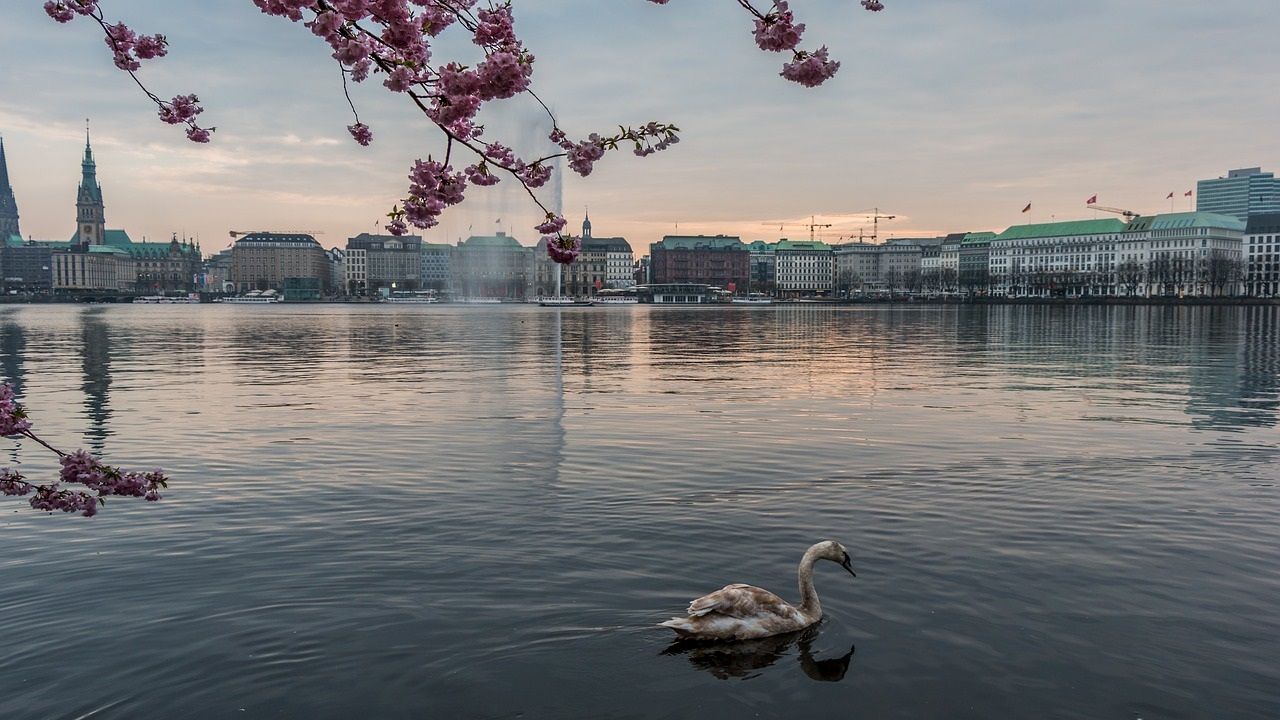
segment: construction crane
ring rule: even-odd
[[[1120,214],[1128,220],[1137,217],[1138,213],[1127,210],[1094,204],[1090,204],[1086,206],[1090,209],[1098,210]]]
[[[228,232],[232,239],[240,236],[258,233],[287,234],[299,235],[301,234],[310,235],[323,234],[323,231],[311,230],[264,230],[242,231],[235,231],[233,230]]]
[[[811,216],[810,223],[766,222],[761,225],[778,225],[781,231],[783,227],[790,226],[795,226],[808,227],[810,234],[810,242],[815,241],[815,228],[829,228],[833,225],[829,223],[825,224],[820,224],[816,223],[816,216]]]
[[[873,244],[878,242],[878,220],[883,218],[888,220],[895,219],[896,215],[880,215],[878,208],[874,208],[872,213],[873,223],[873,232],[871,238]]]

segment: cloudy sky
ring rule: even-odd
[[[588,208],[596,236],[624,236],[640,254],[665,234],[733,234],[746,240],[808,237],[813,216],[818,237],[833,243],[870,235],[878,207],[880,239],[1006,228],[1015,223],[1094,218],[1085,201],[1147,213],[1189,209],[1183,192],[1239,166],[1280,172],[1280,47],[1274,38],[1280,15],[1278,0],[886,0],[885,12],[866,13],[855,0],[791,0],[799,20],[808,24],[803,47],[828,46],[843,68],[826,86],[808,90],[777,77],[783,57],[755,49],[749,17],[731,0],[673,0],[666,8],[641,0],[515,0],[517,30],[538,59],[533,84],[572,138],[656,119],[680,126],[682,143],[647,159],[613,153],[586,180],[571,174],[544,199],[561,205],[573,229]],[[353,100],[376,139],[368,149],[354,144],[345,129],[352,121],[336,66],[323,43],[299,25],[261,15],[249,0],[102,0],[108,18],[170,39],[170,56],[145,64],[140,77],[160,96],[196,92],[207,107],[201,120],[218,128],[209,146],[191,144],[178,129],[162,124],[128,75],[115,69],[97,26],[82,19],[60,26],[44,14],[41,0],[8,0],[0,12],[0,130],[25,236],[64,240],[72,235],[85,120],[89,119],[109,228],[125,228],[135,240],[189,236],[210,253],[230,245],[230,231],[309,230],[328,248],[381,227],[386,212],[404,193],[412,160],[442,151],[441,138],[407,102],[372,81],[353,88]],[[532,246],[538,211],[510,183],[477,189],[424,237],[441,243],[501,229]],[[486,135],[534,148],[547,131],[536,107],[519,99],[494,105]],[[456,39],[439,44],[436,56],[474,61],[470,47]]]

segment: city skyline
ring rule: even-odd
[[[569,174],[562,189],[563,211],[575,233],[589,208],[598,234],[625,237],[639,249],[667,235],[726,234],[749,240],[807,239],[809,216],[818,216],[817,238],[840,243],[873,232],[870,218],[840,217],[880,209],[880,239],[1001,230],[1014,224],[1095,217],[1084,201],[1146,213],[1188,210],[1185,192],[1236,167],[1280,167],[1280,151],[1264,142],[1280,102],[1259,91],[1269,80],[1266,30],[1278,12],[1265,0],[1173,7],[1143,1],[1116,7],[1097,2],[1010,8],[993,3],[898,2],[873,15],[849,3],[797,5],[809,45],[827,44],[844,67],[828,85],[807,91],[775,76],[780,60],[753,47],[747,18],[732,4],[661,8],[636,0],[575,28],[573,44],[549,42],[568,19],[590,15],[586,2],[562,0],[516,7],[516,25],[539,60],[533,82],[571,136],[656,118],[681,126],[682,144],[653,157],[610,156],[585,180]],[[86,115],[90,120],[106,205],[107,225],[153,241],[185,234],[211,253],[230,245],[229,230],[317,230],[322,246],[338,247],[360,232],[381,232],[384,212],[404,194],[408,164],[444,147],[423,119],[374,80],[352,93],[375,138],[369,149],[350,142],[340,77],[324,46],[300,27],[262,15],[247,1],[178,10],[147,0],[104,8],[109,18],[170,37],[170,56],[145,66],[140,76],[161,96],[196,91],[208,109],[202,119],[219,127],[210,146],[196,146],[159,120],[127,75],[113,68],[96,26],[82,21],[59,27],[35,4],[6,12],[0,35],[5,58],[25,71],[0,78],[0,127],[24,236],[62,241],[74,234],[75,193]],[[508,182],[493,189],[472,188],[467,203],[446,213],[439,228],[416,232],[432,243],[501,230],[532,246],[536,209]],[[494,129],[536,126],[536,114],[514,103],[487,123]],[[637,73],[624,58],[643,56],[646,71]],[[1207,44],[1232,53],[1189,53]]]

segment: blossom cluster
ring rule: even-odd
[[[161,500],[160,490],[167,487],[167,478],[159,468],[148,472],[126,471],[106,463],[84,450],[62,453],[32,433],[24,409],[14,401],[13,388],[6,382],[0,386],[0,434],[26,437],[60,455],[61,471],[58,481],[41,485],[31,483],[20,473],[9,468],[0,468],[0,494],[11,496],[31,496],[29,503],[33,509],[47,511],[80,512],[86,517],[95,516],[107,496],[140,497],[150,501]],[[79,484],[91,492],[65,487]]]
[[[505,173],[523,186],[535,204],[552,216],[533,191],[549,182],[557,159],[563,158],[570,170],[587,177],[607,152],[629,146],[641,158],[679,142],[675,126],[652,123],[637,128],[621,127],[615,136],[591,133],[581,140],[570,140],[552,118],[551,148],[539,157],[520,158],[505,143],[481,140],[484,129],[476,120],[485,104],[527,93],[546,108],[531,88],[535,59],[516,33],[512,0],[433,0],[251,0],[263,13],[299,23],[328,44],[345,81],[361,82],[380,74],[385,89],[406,95],[445,136],[446,146],[442,162],[416,160],[411,171],[408,196],[389,213],[388,232],[406,234],[410,225],[425,229],[438,225],[440,213],[463,200],[467,185],[492,186]],[[826,46],[812,51],[798,49],[806,26],[797,22],[787,0],[775,0],[765,13],[746,0],[736,2],[754,18],[753,37],[763,51],[792,53],[779,75],[807,87],[818,86],[835,75],[841,64],[830,59]],[[139,35],[123,24],[105,22],[97,0],[50,0],[43,6],[52,19],[65,23],[79,16],[91,17],[101,25],[117,66],[133,75],[143,60],[164,56],[168,44],[162,35]],[[195,95],[180,95],[167,102],[142,88],[158,104],[162,121],[187,125],[188,139],[208,143],[212,129],[196,125],[195,118],[202,110]],[[434,57],[435,39],[450,28],[460,28],[483,56],[472,65]],[[373,141],[372,129],[360,120],[350,96],[346,94],[356,121],[346,128],[355,142],[365,147]],[[477,160],[460,171],[451,163],[454,150],[469,151]],[[864,9],[875,12],[885,8],[880,0],[860,0]],[[577,256],[566,246],[560,248],[561,257]],[[665,6],[669,0],[649,0]]]
[[[543,238],[546,243],[548,256],[556,263],[565,264],[571,264],[580,254],[582,245],[581,238],[574,236],[561,234],[555,236]]]
[[[99,0],[48,0],[43,6],[46,13],[59,23],[66,23],[80,16],[89,17],[100,25],[104,33],[104,40],[113,53],[113,62],[119,68],[129,73],[152,101],[159,107],[159,115],[162,121],[171,124],[185,124],[187,128],[186,134],[189,140],[199,143],[207,143],[214,128],[201,127],[193,120],[202,110],[194,94],[179,95],[167,102],[146,88],[135,74],[141,67],[141,61],[162,57],[167,54],[168,42],[162,34],[141,35],[122,23],[107,23],[99,6]]]

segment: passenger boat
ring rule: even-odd
[[[265,291],[252,291],[241,296],[231,296],[219,298],[215,302],[238,304],[261,304],[278,303],[282,302],[282,297],[273,290]]]
[[[734,297],[731,301],[732,304],[748,304],[752,305],[773,304],[773,298],[763,293],[749,293],[744,297]]]
[[[420,304],[435,304],[440,301],[435,291],[431,290],[422,290],[420,291],[395,291],[383,300],[389,303]]]
[[[195,293],[191,293],[186,296],[162,296],[156,295],[135,297],[132,302],[136,304],[198,304],[201,302],[199,294]]]
[[[584,307],[593,305],[593,301],[564,296],[548,296],[539,299],[538,304],[544,307]]]
[[[638,303],[638,299],[634,296],[611,296],[599,295],[594,298],[595,304],[608,305],[632,305]]]

